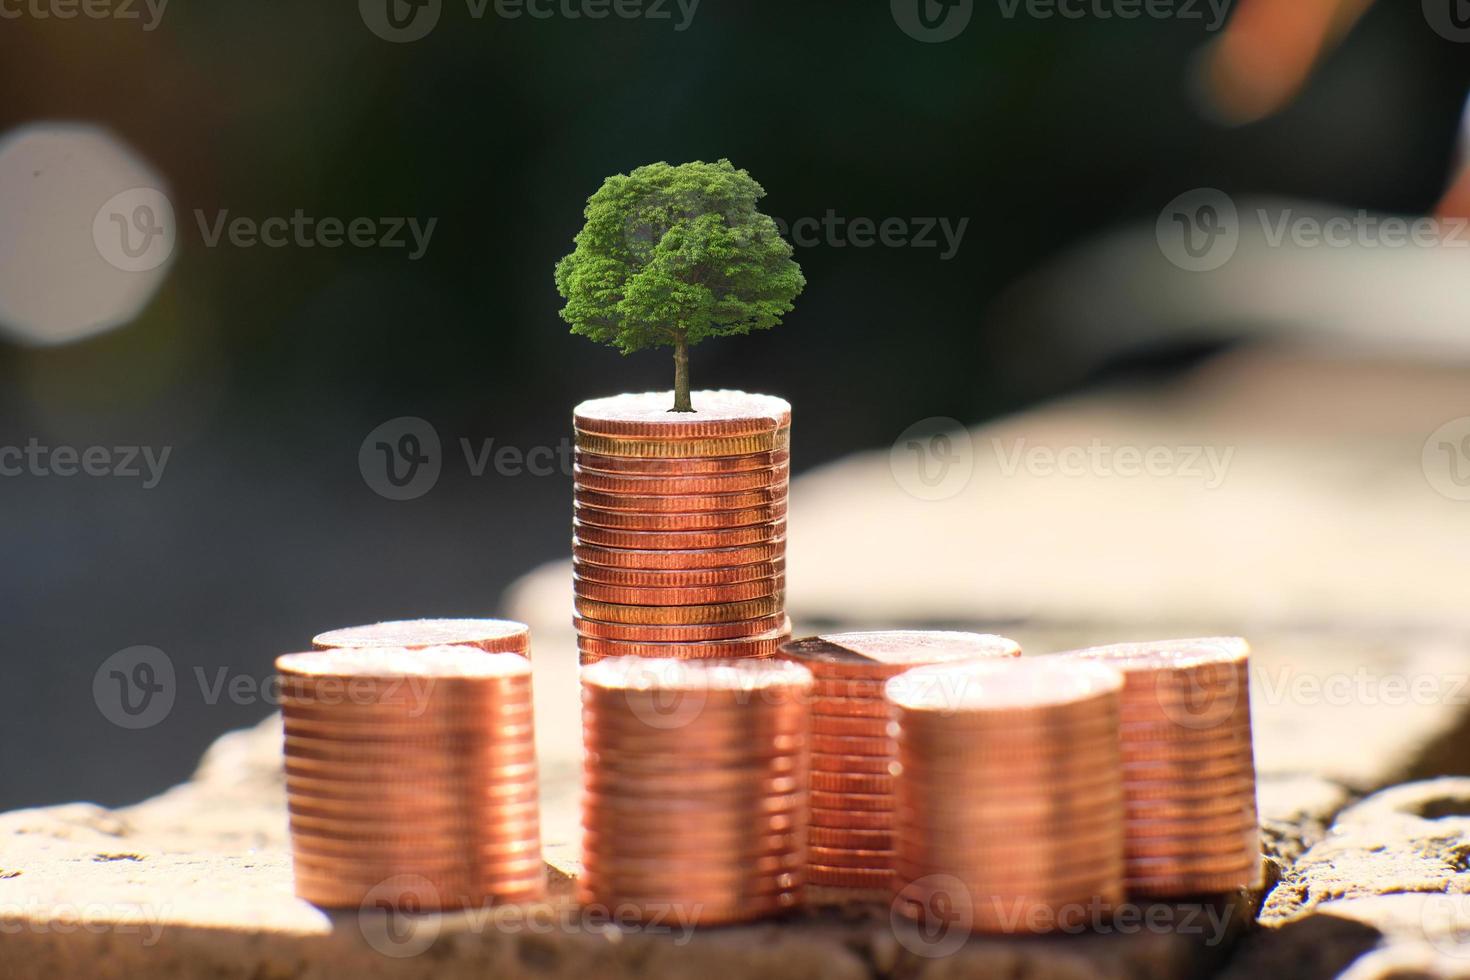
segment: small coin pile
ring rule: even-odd
[[[483,907],[488,902],[536,899],[544,893],[533,729],[530,664],[524,656],[442,646],[423,649],[353,649],[291,654],[277,658],[285,734],[285,766],[296,895],[322,907],[359,907],[389,881],[407,876],[418,882],[416,902],[423,910]]]
[[[1249,698],[1249,645],[1241,638],[1204,638],[1114,645],[1073,652],[1065,656],[1111,665],[1125,674],[1121,720],[1126,819],[1127,886],[1131,894],[1163,897],[1213,893],[1260,886],[1261,862]]]
[[[582,876],[577,881],[581,904],[638,913],[642,920],[710,925],[747,921],[780,913],[801,905],[806,847],[809,722],[805,702],[813,680],[806,668],[776,660],[698,661],[620,657],[605,660],[582,671],[584,760]]]
[[[530,658],[530,636],[528,626],[518,622],[494,619],[421,619],[388,622],[338,629],[317,635],[313,640],[314,649],[383,648],[420,649],[435,646],[470,646],[489,653],[515,653]]]
[[[1108,667],[1049,658],[1022,658],[919,668],[890,680],[885,689],[894,714],[899,771],[895,784],[895,908],[929,927],[993,933],[1042,932],[1058,928],[1080,908],[1106,909],[1123,898],[1123,797],[1118,728],[1121,675]]]
[[[885,631],[826,635],[793,641],[782,645],[780,656],[809,668],[815,679],[811,705],[813,740],[809,862],[807,870],[808,898],[813,901],[887,897],[891,887],[893,859],[893,744],[888,735],[888,706],[884,698],[885,681],[914,667],[950,662],[1020,656],[1020,645],[1003,637],[959,632]]]
[[[693,392],[694,413],[671,413],[672,392],[629,394],[583,402],[574,411],[575,442],[573,564],[578,645],[584,665],[614,656],[723,659],[770,657],[791,634],[784,607],[786,520],[789,475],[790,405],[780,398],[729,391]]]

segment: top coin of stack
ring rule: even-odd
[[[544,893],[545,874],[541,856],[530,665],[524,657],[457,646],[420,649],[350,649],[291,654],[278,658],[285,737],[285,775],[297,896],[324,907],[360,907],[391,887],[397,903],[403,882],[412,882],[412,900],[419,909],[477,908],[496,900],[532,900]]]
[[[672,392],[628,394],[584,402],[574,410],[576,449],[573,557],[576,625],[584,665],[613,655],[684,659],[770,657],[791,632],[784,610],[786,513],[789,476],[790,405],[780,398],[729,391],[693,392],[694,413],[671,413]]]
[[[885,693],[892,708],[899,767],[896,783],[895,860],[896,909],[928,925],[985,932],[1042,932],[1065,927],[1070,916],[1090,907],[1105,916],[1123,895],[1123,791],[1118,729],[1121,674],[1107,667],[1048,658],[1023,658],[922,667],[888,681]]]
[[[884,683],[890,678],[915,667],[949,662],[1020,656],[1020,645],[1003,637],[959,632],[887,631],[834,634],[796,640],[783,645],[779,656],[807,667],[816,678],[811,705],[813,735],[811,841],[807,878],[809,902],[886,896],[891,886],[893,850],[892,835],[893,804],[892,743],[887,734],[888,707],[884,699]]]
[[[491,653],[515,653],[530,658],[529,628],[524,624],[512,621],[491,619],[421,619],[389,622],[333,630],[314,636],[313,645],[315,649],[384,648],[421,649],[436,646],[469,646]]]
[[[1077,651],[1063,656],[1104,663],[1123,672],[1125,679],[1122,701],[1122,747],[1126,817],[1127,885],[1131,894],[1166,897],[1224,892],[1260,885],[1261,864],[1248,685],[1249,647],[1241,638],[1202,638],[1112,645]]]

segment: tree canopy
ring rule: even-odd
[[[722,159],[716,163],[692,162],[675,166],[661,162],[609,177],[587,202],[584,227],[575,238],[575,249],[557,264],[554,280],[566,303],[560,314],[571,326],[571,332],[629,353],[658,345],[676,347],[676,410],[687,410],[687,347],[711,337],[738,335],[776,326],[805,286],[805,278],[772,219],[756,208],[766,191],[745,171]]]

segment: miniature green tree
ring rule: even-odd
[[[805,286],[805,279],[772,218],[756,209],[766,191],[745,171],[722,159],[717,163],[692,162],[676,166],[661,162],[609,177],[587,202],[584,227],[575,238],[575,249],[556,264],[556,287],[566,303],[560,314],[571,326],[571,332],[619,348],[625,354],[653,346],[674,346],[676,412],[691,412],[688,348],[707,338],[742,334],[776,326]]]

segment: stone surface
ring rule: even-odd
[[[776,923],[690,932],[676,918],[657,929],[628,928],[576,909],[569,899],[575,862],[568,840],[548,840],[553,894],[543,905],[394,920],[318,910],[293,898],[280,771],[280,724],[271,718],[253,730],[226,735],[208,752],[194,781],[138,806],[112,811],[79,804],[0,815],[0,929],[6,978],[110,977],[327,978],[587,977],[678,978],[700,975],[780,978],[1042,976],[1084,980],[1195,977],[1219,964],[1252,921],[1256,900],[1245,894],[1206,905],[1153,905],[1132,911],[1134,917],[1081,933],[1090,916],[1075,922],[1076,931],[1045,938],[961,940],[945,931],[926,939],[883,907],[817,910]]]
[[[1294,862],[1262,907],[1261,923],[1269,928],[1254,937],[1229,976],[1243,978],[1265,974],[1316,977],[1470,976],[1470,778],[1445,778],[1401,785],[1366,798],[1341,812],[1328,834]]]

